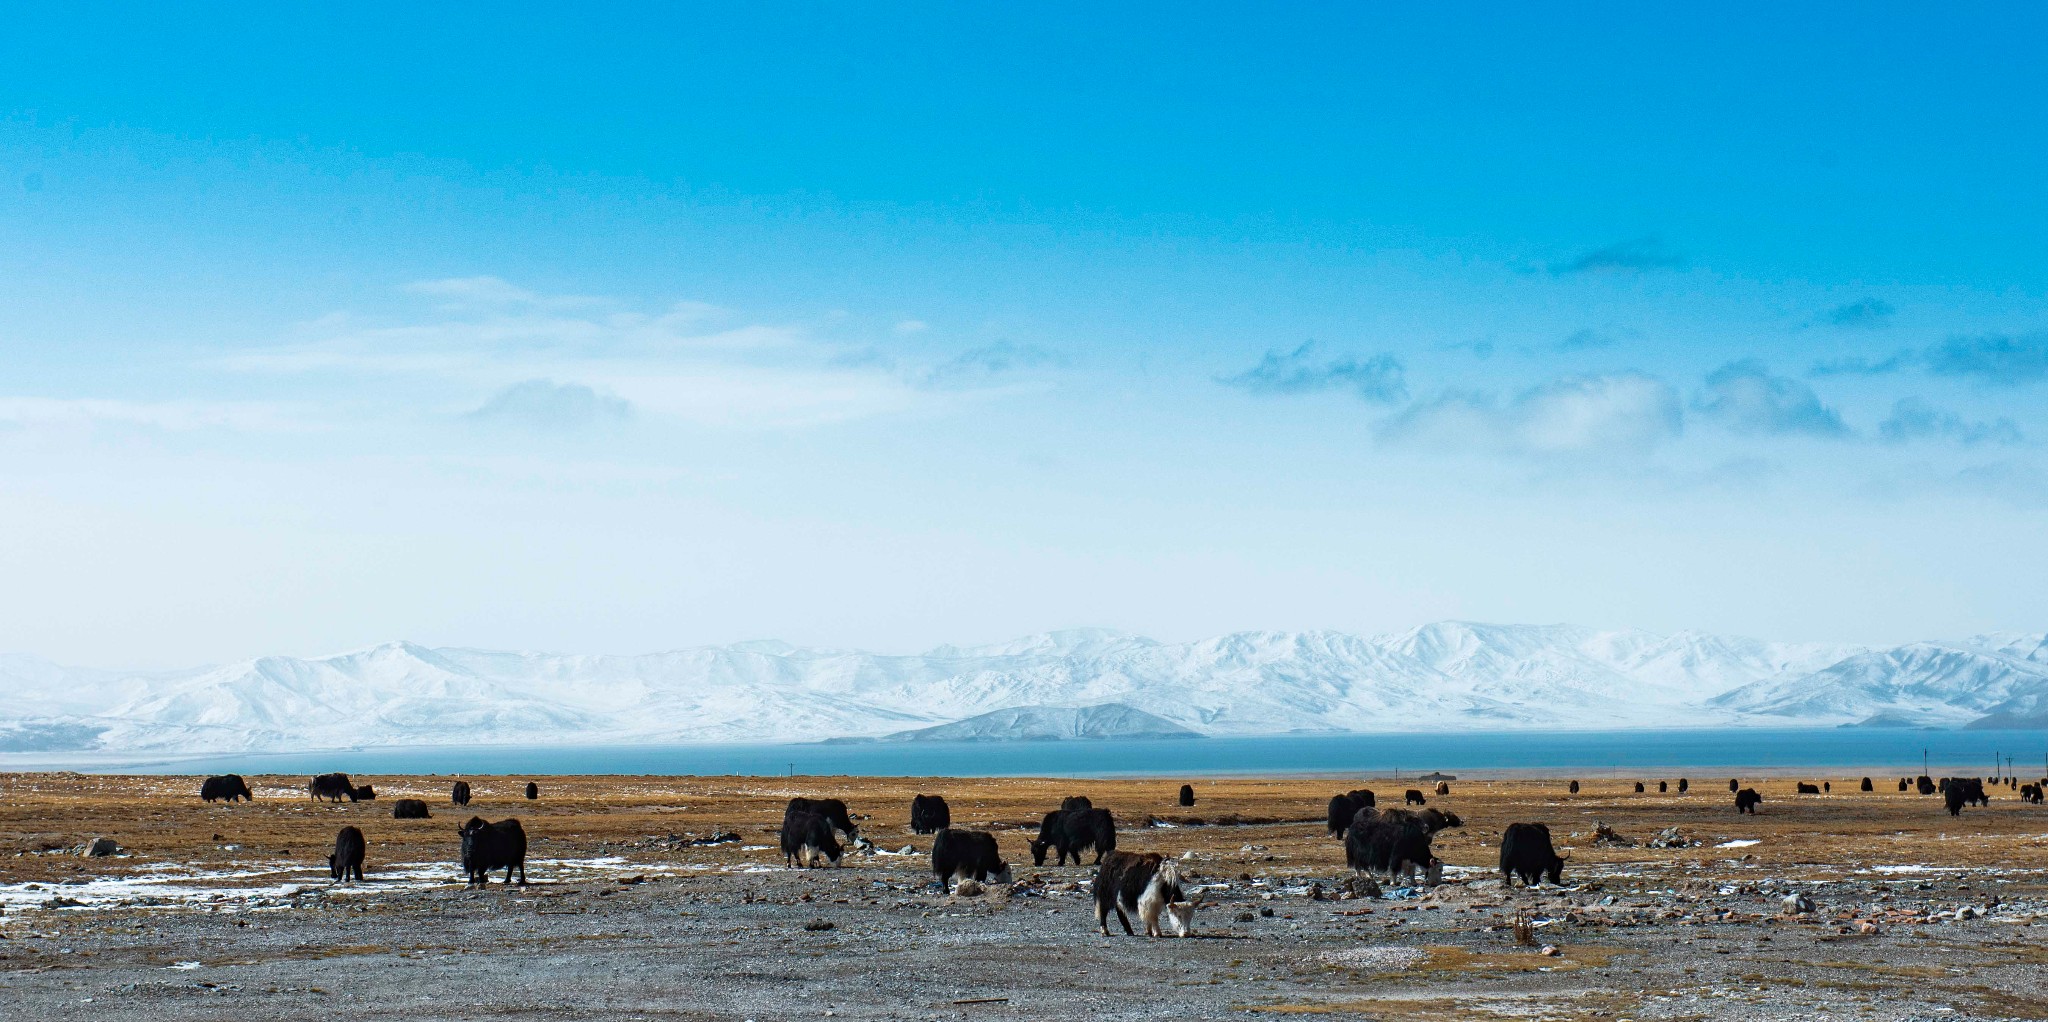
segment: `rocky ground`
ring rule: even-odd
[[[1452,870],[1444,886],[1361,897],[1318,820],[1330,792],[1362,785],[1397,797],[1412,781],[1261,779],[1199,781],[1197,808],[1172,805],[1179,781],[542,777],[539,802],[516,797],[526,778],[471,778],[478,800],[467,811],[447,805],[448,778],[375,777],[379,802],[334,806],[307,801],[294,778],[254,778],[255,804],[201,805],[195,778],[0,775],[0,1017],[31,1019],[378,1019],[1189,1018],[1305,1014],[1395,1019],[2048,1018],[2048,811],[2008,797],[1952,820],[1933,800],[1889,791],[1855,794],[1855,778],[1833,778],[1833,795],[1795,797],[1792,778],[1745,779],[1766,794],[1761,817],[1735,816],[1722,777],[1683,794],[1633,793],[1633,778],[1588,779],[1575,797],[1562,780],[1462,781],[1431,801],[1466,820],[1437,841]],[[1016,830],[1068,793],[1086,793],[1119,816],[1121,847],[1181,855],[1203,898],[1194,939],[1103,938],[1095,928],[1085,868],[1034,868]],[[908,797],[919,790],[948,795],[958,824],[994,828],[1019,881],[963,898],[930,884],[926,839],[906,832]],[[834,869],[785,870],[769,832],[789,794],[845,797],[875,843]],[[465,890],[454,870],[455,826],[470,815],[521,817],[533,838],[528,885]],[[1491,868],[1500,829],[1513,820],[1544,821],[1573,856],[1564,888],[1506,891]],[[367,883],[331,885],[323,861],[335,828],[358,824],[371,840]],[[391,820],[390,798],[428,797],[434,820]],[[77,854],[99,837],[119,845],[113,856]]]

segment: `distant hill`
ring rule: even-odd
[[[1501,625],[1449,621],[1376,637],[1329,631],[1249,631],[1172,644],[1096,628],[1056,632],[986,646],[941,646],[922,654],[897,655],[761,641],[624,656],[426,647],[401,641],[321,658],[269,657],[192,669],[142,672],[68,668],[25,656],[0,654],[0,752],[236,752],[412,745],[818,741],[930,731],[980,738],[1183,731],[1210,736],[1303,733],[1770,726],[1990,727],[2048,722],[2048,637],[1995,635],[1876,648],[1551,625]]]
[[[1014,707],[994,711],[951,723],[893,733],[878,739],[884,741],[1012,741],[1195,738],[1202,736],[1161,717],[1125,705],[1113,703],[1082,707]]]

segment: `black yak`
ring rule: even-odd
[[[1745,813],[1756,816],[1756,808],[1762,801],[1761,795],[1753,789],[1744,788],[1736,793],[1735,803],[1738,813]]]
[[[1178,804],[1184,808],[1190,808],[1195,806],[1196,802],[1194,790],[1190,784],[1183,784],[1179,789]]]
[[[1009,865],[1001,859],[996,837],[986,832],[947,828],[939,831],[932,846],[931,865],[941,884],[951,883],[955,885],[964,880],[971,879],[980,882],[1010,883],[1012,879]]]
[[[365,784],[353,789],[350,796],[353,801],[376,801],[377,795],[372,785]]]
[[[1910,791],[1910,782],[1905,778],[1900,778],[1898,785],[1898,791],[1904,793]]]
[[[363,833],[356,826],[345,826],[338,831],[333,853],[329,856],[330,874],[335,881],[354,880],[360,882],[363,878],[362,868],[366,850],[366,843]]]
[[[1946,778],[1942,784],[1946,807],[1952,816],[1959,816],[1963,806],[1972,804],[1988,806],[1989,801],[1981,778]]]
[[[2019,786],[2019,795],[2022,802],[2039,805],[2043,803],[2043,785],[2035,783],[2024,783]]]
[[[1860,791],[1865,793],[1874,792],[1874,785],[1872,779],[1868,776],[1861,778]]]
[[[1404,805],[1426,805],[1426,800],[1422,792],[1417,789],[1407,789],[1404,794]]]
[[[1927,775],[1919,775],[1915,782],[1918,793],[1923,796],[1936,794],[1939,789],[1933,780]]]
[[[1805,782],[1796,782],[1796,790],[1798,794],[1821,794],[1821,787]]]
[[[1426,882],[1433,885],[1441,881],[1441,862],[1434,857],[1431,848],[1432,825],[1422,815],[1402,809],[1382,811],[1368,808],[1360,810],[1347,830],[1345,841],[1347,866],[1355,870],[1376,873],[1411,881],[1416,870],[1423,871]]]
[[[345,797],[352,801],[356,801],[358,797],[356,790],[347,774],[337,772],[315,776],[310,779],[308,785],[309,797],[315,799],[324,799],[338,803]]]
[[[1063,811],[1093,809],[1091,800],[1086,796],[1069,796],[1062,799],[1060,809]]]
[[[537,783],[529,781],[526,785],[524,791],[524,795],[527,800],[537,800],[539,796],[539,789]]]
[[[1081,852],[1092,847],[1095,853],[1095,864],[1099,865],[1105,856],[1116,849],[1116,833],[1113,815],[1107,809],[1063,810],[1047,814],[1042,821],[1038,838],[1028,843],[1035,865],[1043,866],[1048,849],[1056,852],[1056,865],[1065,865],[1068,857],[1072,857],[1074,865],[1081,865]]]
[[[785,855],[785,864],[811,869],[821,856],[834,865],[839,863],[843,850],[835,836],[833,822],[821,813],[795,808],[787,809],[780,832],[780,846]]]
[[[451,803],[459,806],[466,806],[470,803],[472,796],[470,785],[465,781],[455,781],[451,791]]]
[[[1731,793],[1737,793],[1739,789],[1739,780],[1732,778],[1728,782],[1728,788]]]
[[[1689,780],[1681,777],[1678,781],[1678,791],[1681,795],[1687,793],[1689,788]]]
[[[1447,812],[1434,808],[1427,808],[1413,815],[1423,821],[1425,825],[1432,833],[1446,829],[1463,827],[1462,820],[1456,814]]]
[[[1646,791],[1644,782],[1637,781],[1634,785],[1634,789],[1635,793],[1643,793]]]
[[[479,817],[473,817],[457,830],[461,840],[461,862],[470,886],[488,885],[490,870],[505,868],[507,885],[511,883],[514,870],[518,872],[520,885],[525,885],[524,861],[527,849],[527,838],[519,819],[511,818],[497,822],[488,822]]]
[[[917,834],[930,834],[942,831],[951,826],[950,808],[943,796],[918,794],[913,797],[910,810],[911,830]]]
[[[427,819],[431,818],[428,808],[425,802],[420,799],[397,799],[393,804],[393,819]]]
[[[1578,794],[1580,791],[1580,782],[1576,780],[1572,780],[1569,784],[1568,789],[1570,794]]]
[[[1148,937],[1164,937],[1159,919],[1165,913],[1175,936],[1186,937],[1192,932],[1192,917],[1197,903],[1185,899],[1178,863],[1155,853],[1113,852],[1101,863],[1093,885],[1098,923],[1103,935],[1108,937],[1107,918],[1114,911],[1127,934],[1134,935],[1127,910],[1138,915]]]
[[[822,816],[837,830],[852,838],[858,834],[844,801],[834,798],[816,799],[797,797],[790,799],[785,812],[811,812]]]
[[[1341,838],[1349,826],[1352,819],[1359,809],[1375,806],[1375,795],[1371,790],[1360,789],[1330,797],[1327,810],[1327,826],[1330,836]]]
[[[1659,793],[1668,793],[1668,782],[1660,781],[1658,785],[1658,789]]]
[[[253,794],[242,776],[235,774],[207,777],[202,783],[200,795],[205,802],[220,800],[231,802],[239,800],[253,800]]]
[[[1501,840],[1499,862],[1504,886],[1512,887],[1514,878],[1519,877],[1525,886],[1534,887],[1546,876],[1553,885],[1561,885],[1562,868],[1566,859],[1555,852],[1547,825],[1538,823],[1510,823]]]

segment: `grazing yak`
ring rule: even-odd
[[[1427,808],[1414,815],[1422,820],[1431,833],[1452,828],[1459,828],[1463,826],[1462,819],[1455,814],[1447,812],[1434,808]]]
[[[1451,792],[1449,785],[1447,781],[1439,781],[1436,786],[1435,790],[1435,794],[1439,796],[1449,796]]]
[[[467,806],[470,802],[472,797],[471,788],[467,781],[455,781],[451,791],[451,803],[458,806]]]
[[[786,809],[786,815],[793,812],[810,812],[824,817],[836,830],[845,834],[850,839],[857,836],[857,829],[844,802],[837,798],[816,799],[797,797],[790,799]]]
[[[520,885],[525,885],[524,861],[527,849],[527,838],[519,819],[511,818],[493,823],[474,816],[457,830],[461,840],[461,858],[462,866],[471,886],[488,886],[490,870],[501,868],[506,870],[506,883],[511,884],[514,870],[518,872]]]
[[[1923,796],[1936,794],[1939,789],[1933,780],[1927,775],[1919,775],[1915,782],[1918,793]]]
[[[1580,782],[1576,780],[1572,780],[1569,784],[1568,789],[1570,794],[1578,794],[1580,791]]]
[[[932,846],[931,857],[932,868],[942,885],[957,885],[968,878],[978,882],[1012,883],[1012,876],[1008,864],[1002,860],[996,839],[991,833],[970,830],[946,828],[939,831]]]
[[[1426,805],[1426,800],[1422,792],[1417,789],[1407,789],[1404,794],[1404,805]]]
[[[1196,802],[1194,790],[1190,784],[1184,784],[1179,788],[1178,803],[1182,808],[1190,808],[1195,806]]]
[[[233,802],[239,800],[253,800],[253,794],[242,776],[235,774],[207,777],[202,783],[200,797],[207,802],[222,800]]]
[[[2043,784],[2028,783],[2019,785],[2019,796],[2023,803],[2038,804],[2043,804]]]
[[[377,795],[372,785],[364,784],[354,789],[351,795],[353,801],[376,801]]]
[[[1738,779],[1732,778],[1728,782],[1728,788],[1731,793],[1737,793],[1739,789],[1739,783]]]
[[[1109,810],[1088,808],[1051,812],[1043,818],[1038,838],[1028,843],[1035,865],[1043,866],[1048,849],[1056,852],[1056,865],[1065,865],[1070,855],[1075,866],[1081,865],[1081,853],[1091,847],[1095,853],[1094,864],[1099,865],[1105,856],[1116,849],[1116,830],[1113,816]]]
[[[1660,781],[1658,784],[1658,789],[1659,793],[1668,793],[1668,782]]]
[[[335,772],[316,776],[311,778],[308,785],[309,797],[313,799],[323,799],[337,803],[345,797],[353,802],[360,799],[359,789],[353,786],[349,777],[346,773]]]
[[[1422,870],[1427,883],[1433,886],[1441,881],[1442,863],[1431,852],[1432,825],[1423,815],[1403,809],[1361,809],[1347,829],[1345,844],[1347,865],[1354,870],[1380,874],[1410,882],[1417,870]]]
[[[1646,791],[1644,782],[1637,781],[1634,785],[1634,789],[1635,793],[1643,793]]]
[[[431,819],[427,804],[423,800],[406,798],[396,800],[393,805],[393,819]]]
[[[1904,793],[1910,791],[1910,782],[1905,778],[1900,778],[1898,785],[1898,791]]]
[[[943,796],[918,794],[913,797],[910,810],[911,829],[917,834],[933,834],[944,830],[951,826],[950,808]]]
[[[524,791],[524,795],[527,800],[537,800],[539,796],[539,789],[537,783],[529,781],[526,785]]]
[[[1751,815],[1756,815],[1758,806],[1762,801],[1760,794],[1753,789],[1745,788],[1736,793],[1735,803],[1738,813],[1745,813]]]
[[[1681,777],[1678,781],[1678,791],[1681,795],[1687,793],[1689,788],[1689,780]]]
[[[1866,776],[1861,779],[1860,787],[1860,791],[1868,793],[1875,790],[1873,782],[1871,778]]]
[[[1978,778],[1947,778],[1942,783],[1946,807],[1952,816],[1959,816],[1963,806],[1973,804],[1988,807],[1989,801],[1982,780]]]
[[[1512,887],[1514,878],[1518,876],[1526,887],[1535,887],[1546,875],[1551,884],[1561,886],[1562,867],[1567,858],[1558,855],[1554,849],[1547,825],[1538,823],[1510,823],[1501,840],[1499,861],[1504,887]]]
[[[786,811],[779,837],[780,847],[784,854],[786,866],[812,868],[820,857],[834,865],[839,864],[843,850],[836,838],[834,823],[822,813],[793,807]]]
[[[1178,863],[1155,853],[1112,852],[1101,864],[1093,884],[1097,918],[1102,935],[1108,936],[1107,918],[1113,910],[1128,935],[1135,935],[1126,910],[1138,914],[1148,937],[1164,937],[1159,917],[1164,913],[1175,936],[1186,937],[1192,933],[1192,917],[1198,903],[1185,898]]]
[[[1084,810],[1093,808],[1091,800],[1086,796],[1069,796],[1062,799],[1060,811]]]
[[[360,829],[352,825],[341,828],[337,834],[333,853],[329,856],[330,874],[335,881],[353,880],[363,881],[362,867],[366,850],[366,841]]]
[[[1805,782],[1797,782],[1796,789],[1798,794],[1821,794],[1821,787]]]
[[[1330,797],[1327,812],[1327,827],[1330,835],[1341,839],[1359,809],[1375,807],[1375,795],[1371,790],[1359,789]]]

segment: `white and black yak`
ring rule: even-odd
[[[1155,853],[1113,852],[1102,860],[1093,884],[1098,924],[1103,935],[1108,937],[1107,918],[1113,910],[1128,935],[1135,935],[1127,911],[1136,913],[1149,937],[1164,937],[1160,919],[1163,914],[1175,936],[1186,937],[1192,933],[1192,918],[1198,903],[1186,898],[1178,863]]]
[[[789,800],[785,812],[810,812],[824,817],[832,827],[852,838],[857,837],[857,828],[844,801],[834,798],[815,799],[795,796]]]
[[[990,833],[961,829],[946,828],[939,831],[932,846],[931,863],[933,871],[942,885],[955,885],[969,879],[982,883],[1007,884],[1013,882],[1010,867],[1001,857],[996,838]]]
[[[843,850],[834,833],[834,823],[823,814],[805,809],[793,807],[786,810],[779,836],[779,845],[785,856],[786,867],[811,868],[822,858],[835,866],[840,862]]]

